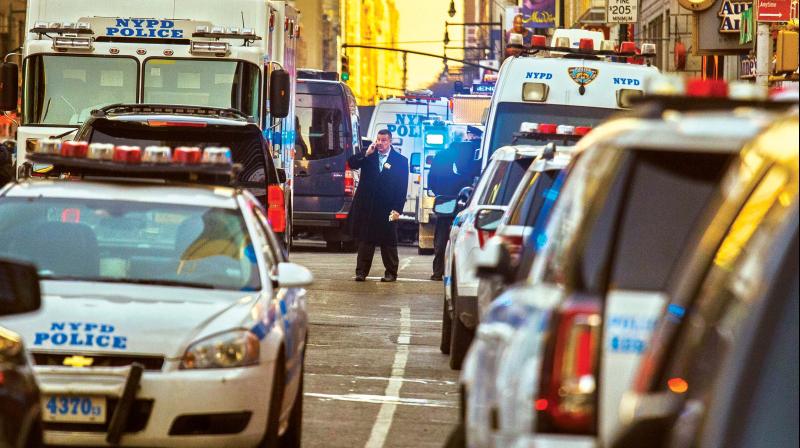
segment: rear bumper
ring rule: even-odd
[[[335,213],[329,212],[301,212],[295,210],[293,214],[293,225],[296,227],[334,228],[343,228],[346,222],[349,210]]]

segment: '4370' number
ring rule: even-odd
[[[92,399],[85,397],[52,397],[46,402],[46,407],[53,415],[69,415],[99,416],[101,412],[101,407],[97,406],[93,406]]]

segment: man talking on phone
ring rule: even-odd
[[[391,142],[392,134],[388,129],[379,130],[374,143],[363,153],[352,156],[347,162],[352,169],[360,169],[360,177],[349,217],[349,227],[353,237],[358,243],[358,250],[355,281],[365,281],[370,271],[376,245],[380,247],[385,272],[381,282],[393,282],[397,280],[399,262],[397,248],[397,226],[406,198],[409,170],[408,159],[392,148]]]

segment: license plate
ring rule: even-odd
[[[99,396],[54,395],[46,395],[42,397],[43,421],[48,422],[75,423],[105,423],[106,419],[106,398]]]

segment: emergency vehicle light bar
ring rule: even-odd
[[[95,34],[91,28],[89,23],[85,22],[36,22],[30,32],[41,35],[50,33],[61,34],[74,34],[78,35],[83,34]]]
[[[238,110],[230,108],[225,109],[219,108],[196,106],[162,105],[164,104],[112,104],[101,109],[93,110],[91,115],[102,117],[109,115],[138,114],[190,115],[241,120],[252,122],[252,117],[249,116]]]
[[[257,41],[262,39],[261,37],[256,35],[254,29],[250,28],[229,27],[200,25],[202,26],[197,26],[195,31],[192,35],[193,38],[231,39],[242,39],[249,42]]]

